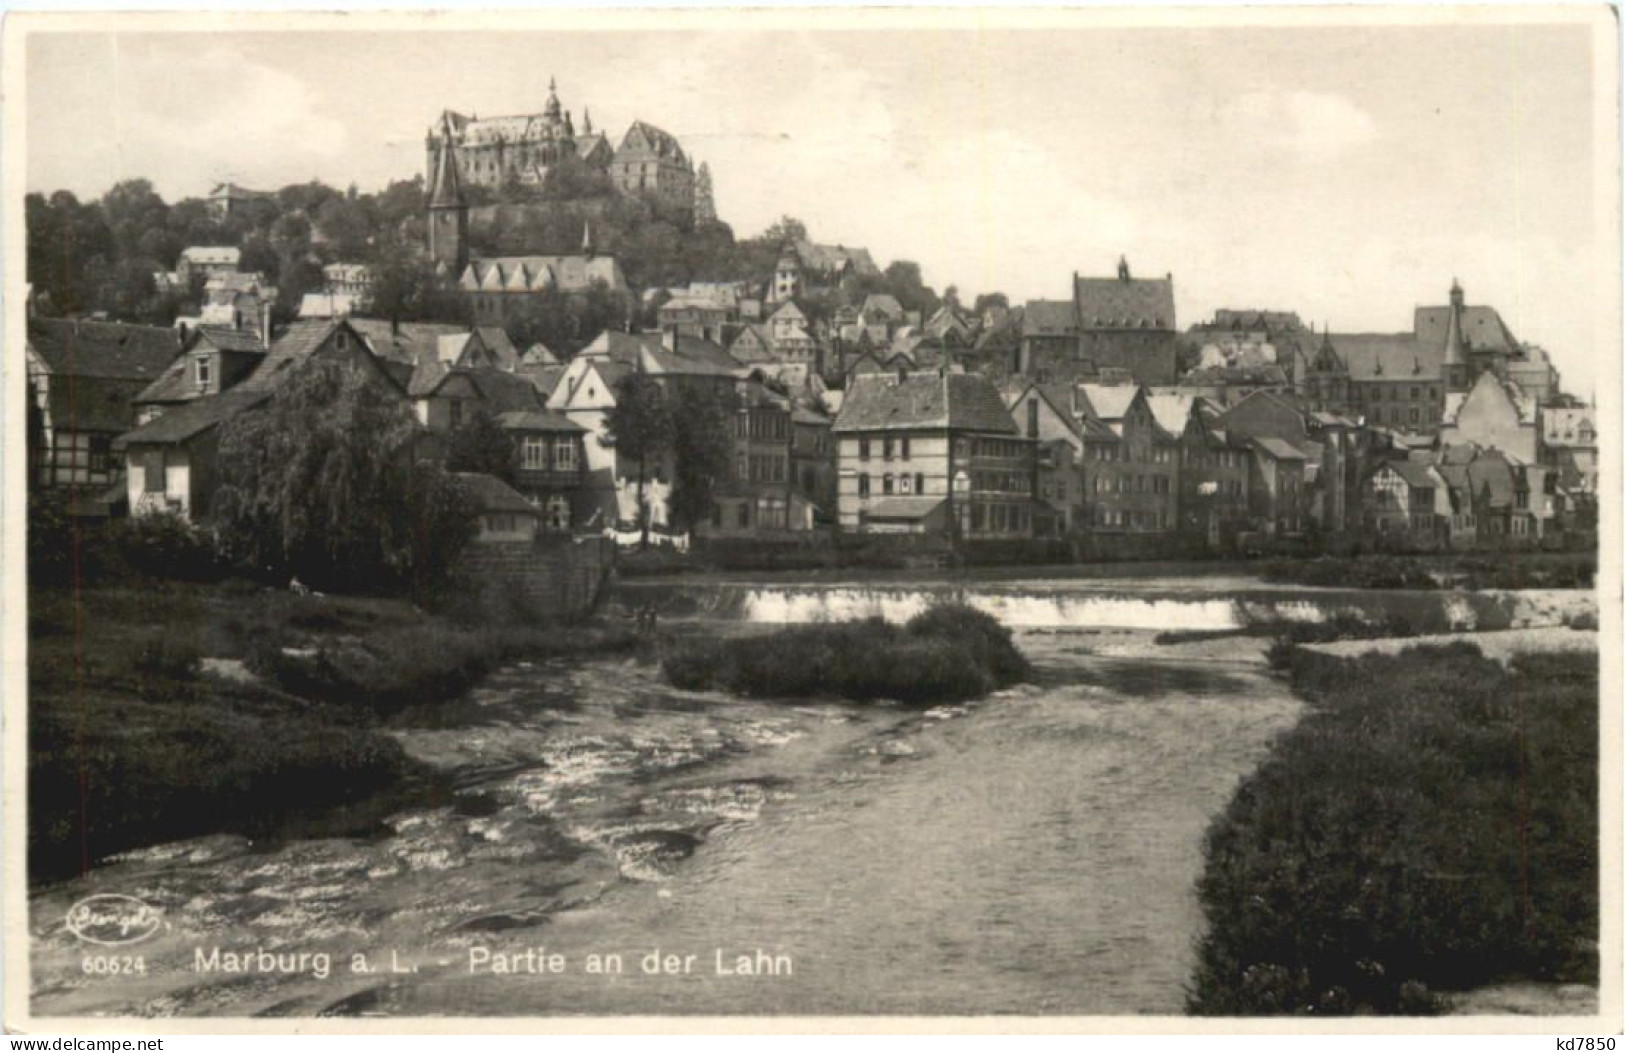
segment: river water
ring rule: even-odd
[[[448,774],[443,800],[388,813],[370,836],[300,837],[260,843],[224,835],[142,850],[32,896],[35,1014],[187,1015],[926,1014],[1178,1014],[1202,921],[1194,896],[1203,830],[1300,705],[1255,663],[1100,658],[1100,633],[1022,631],[1017,639],[1039,670],[1036,682],[966,705],[920,711],[823,703],[786,705],[668,689],[653,666],[612,658],[510,667],[442,714],[439,727],[396,732],[408,751]],[[107,949],[79,942],[62,921],[72,904],[96,892],[132,896],[163,911],[161,931],[139,944]],[[103,952],[142,962],[142,974],[87,975],[87,954]],[[619,955],[622,972],[589,972],[590,955]]]

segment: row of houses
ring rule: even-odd
[[[985,376],[947,373],[863,379],[849,391],[833,429],[838,448],[839,524],[852,532],[942,534],[968,540],[1179,536],[1217,551],[1375,531],[1384,543],[1407,547],[1533,542],[1563,531],[1594,528],[1596,467],[1568,456],[1594,425],[1579,424],[1574,436],[1523,455],[1507,446],[1525,424],[1486,375],[1462,403],[1447,440],[1424,447],[1407,446],[1390,433],[1275,392],[1257,392],[1227,407],[1174,386],[1153,388],[1131,382],[1055,384],[1016,378],[1000,390]]]

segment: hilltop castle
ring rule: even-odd
[[[449,142],[458,177],[464,186],[483,186],[498,190],[511,185],[540,186],[551,167],[574,158],[606,171],[615,189],[621,193],[648,195],[681,212],[715,214],[710,200],[696,201],[696,173],[692,162],[673,135],[642,121],[634,121],[616,148],[594,127],[586,109],[578,132],[570,112],[562,108],[554,83],[550,82],[548,99],[541,114],[480,118],[446,110],[426,135],[426,174],[432,194],[438,180],[440,157]],[[709,180],[701,180],[700,190],[709,195]]]

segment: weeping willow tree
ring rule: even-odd
[[[405,402],[374,375],[332,359],[311,359],[297,369],[264,406],[226,421],[220,438],[218,470],[221,481],[212,509],[223,554],[239,563],[276,578],[296,577],[307,584],[337,591],[421,591],[439,580],[474,531],[474,516],[456,478],[415,456],[420,429]]]

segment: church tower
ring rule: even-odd
[[[428,205],[428,237],[430,258],[454,281],[458,278],[467,264],[468,222],[468,204],[461,188],[449,115],[444,115],[440,149],[434,182]]]
[[[1453,279],[1449,295],[1449,310],[1447,331],[1443,353],[1443,368],[1446,392],[1467,392],[1473,380],[1463,326],[1464,292],[1458,281]]]

